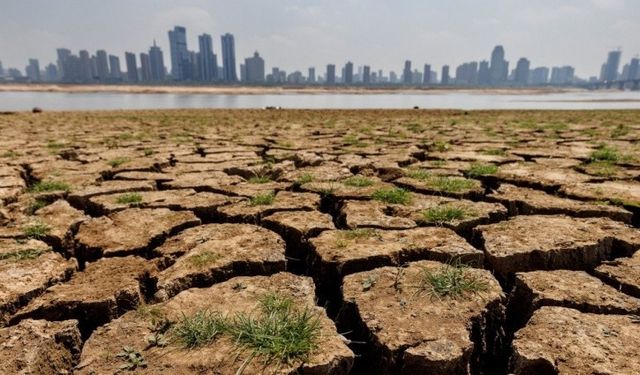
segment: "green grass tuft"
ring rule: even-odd
[[[426,210],[422,213],[424,222],[434,224],[440,225],[451,222],[457,220],[461,220],[470,216],[470,212],[463,208],[450,205],[442,205],[433,207]]]
[[[590,162],[602,162],[615,163],[620,160],[620,155],[616,148],[608,146],[603,144],[598,149],[591,153],[590,158]]]
[[[14,262],[18,262],[24,260],[29,260],[38,258],[41,255],[49,251],[45,249],[40,249],[28,248],[30,249],[17,250],[12,252],[4,253],[0,253],[0,260],[8,260]]]
[[[408,203],[411,199],[411,193],[404,189],[400,188],[394,188],[392,189],[380,189],[375,191],[372,195],[372,199],[379,201],[389,204],[404,204]]]
[[[355,176],[344,179],[342,182],[344,185],[354,187],[366,187],[374,185],[374,181],[368,178],[360,176]]]
[[[108,161],[108,163],[112,168],[116,168],[130,161],[130,159],[126,157],[119,157]]]
[[[271,177],[266,175],[264,176],[254,176],[248,179],[248,182],[254,184],[261,184],[268,183],[272,181]]]
[[[405,173],[407,177],[419,180],[426,180],[432,177],[432,175],[428,170],[418,169],[413,169],[415,170],[410,170]]]
[[[32,223],[28,224],[23,227],[23,234],[28,238],[40,239],[45,237],[50,231],[49,226],[41,222],[36,221]]]
[[[189,263],[197,268],[204,268],[213,263],[220,258],[219,254],[214,253],[210,251],[207,251],[191,256],[186,259],[188,263]]]
[[[70,185],[64,182],[46,180],[48,181],[42,181],[38,182],[31,187],[28,191],[35,193],[47,192],[56,191],[63,191],[68,192],[70,189]]]
[[[466,170],[467,175],[471,177],[485,176],[494,174],[498,171],[498,167],[496,165],[492,164],[477,163],[473,163],[470,168]]]
[[[121,195],[116,198],[116,203],[121,204],[131,204],[136,205],[142,202],[143,198],[141,194],[137,193],[126,193]]]
[[[483,280],[473,275],[468,271],[469,267],[462,264],[457,260],[449,264],[444,264],[435,270],[426,268],[423,268],[420,273],[417,287],[419,291],[435,297],[443,297],[458,298],[467,293],[476,293],[488,290],[488,284]]]
[[[270,205],[274,202],[275,198],[275,193],[273,192],[267,192],[269,193],[260,194],[255,196],[250,199],[250,204],[251,206],[264,205]]]
[[[441,176],[434,176],[425,181],[426,185],[430,187],[435,190],[445,192],[456,193],[475,188],[479,186],[479,182],[473,180],[462,178],[457,177]]]
[[[313,175],[309,173],[305,173],[298,177],[298,178],[295,182],[296,185],[301,185],[312,182],[314,179]]]
[[[30,202],[29,206],[27,207],[26,211],[29,215],[33,215],[34,214],[40,209],[48,205],[48,202],[44,200],[38,199],[34,199],[34,200]]]
[[[488,148],[483,151],[483,154],[487,155],[500,156],[504,156],[507,154],[505,150],[504,149],[496,148]]]
[[[210,312],[205,310],[199,311],[190,316],[183,315],[179,322],[172,328],[172,334],[183,344],[189,348],[196,348],[211,343],[220,335],[225,331],[227,323],[223,317],[218,312]]]

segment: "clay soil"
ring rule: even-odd
[[[174,110],[152,111],[8,113],[0,114],[0,374],[551,374],[640,374],[640,111],[574,111],[272,110]],[[306,315],[310,337],[293,335],[303,322],[281,333],[299,345],[294,355],[280,356],[266,350],[267,334],[251,347],[239,332],[275,318],[293,319]],[[196,332],[185,340],[186,321]]]

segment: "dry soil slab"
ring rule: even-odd
[[[310,211],[319,209],[320,203],[320,195],[309,193],[298,193],[286,191],[280,191],[274,195],[271,202],[261,202],[259,204],[251,200],[247,200],[235,203],[219,208],[219,213],[222,219],[229,222],[259,223],[262,217],[281,211]]]
[[[336,230],[326,231],[311,240],[310,266],[312,274],[319,284],[331,288],[339,284],[342,277],[352,273],[370,270],[377,267],[396,265],[401,265],[407,262],[419,260],[436,260],[446,262],[454,259],[480,266],[483,262],[483,253],[470,245],[453,231],[447,228],[435,227],[426,227],[403,230],[377,230],[373,229],[343,230]]]
[[[82,223],[75,237],[77,245],[76,256],[86,260],[91,260],[106,256],[117,256],[134,255],[145,251],[161,242],[168,236],[186,228],[200,224],[200,220],[192,213],[187,211],[173,211],[164,208],[156,209],[143,209],[133,208],[117,212],[112,215],[91,219]]]
[[[66,200],[58,200],[53,203],[37,210],[36,216],[42,223],[48,227],[48,231],[45,237],[45,241],[49,243],[56,249],[69,249],[73,243],[73,236],[81,223],[90,218],[83,212],[74,208]]]
[[[102,195],[90,198],[89,203],[90,210],[102,215],[109,214],[129,208],[137,207],[140,208],[167,208],[173,210],[186,210],[193,211],[198,217],[205,218],[213,218],[216,216],[218,207],[238,201],[239,198],[208,192],[197,192],[192,189],[179,189],[177,190],[153,191],[136,193],[136,201],[127,203],[127,198],[132,198],[127,193]]]
[[[89,199],[92,197],[103,194],[111,194],[124,193],[138,191],[148,191],[155,190],[156,187],[154,181],[136,181],[114,180],[100,182],[100,184],[81,187],[77,189],[73,189],[68,195],[67,200],[75,207],[85,209],[89,203]]]
[[[475,374],[497,346],[500,339],[497,329],[504,319],[503,294],[499,284],[489,271],[471,268],[464,269],[464,277],[473,279],[484,287],[482,292],[467,292],[455,298],[430,294],[423,284],[425,272],[437,272],[448,266],[438,262],[422,261],[411,263],[405,268],[384,267],[347,276],[342,286],[344,303],[340,317],[352,321],[368,336],[372,346],[371,358],[364,358],[365,373],[396,374]]]
[[[595,269],[594,272],[598,277],[622,291],[637,298],[640,298],[640,252],[636,252],[632,257],[624,258],[619,258],[610,262],[606,262]]]
[[[186,173],[175,176],[172,181],[162,183],[162,186],[168,189],[193,189],[197,191],[207,191],[217,193],[221,193],[221,186],[236,184],[244,180],[238,176],[230,176],[220,171],[212,171],[214,172],[198,173]]]
[[[535,271],[516,274],[514,287],[509,298],[509,318],[513,320],[516,326],[521,327],[530,318],[534,311],[544,306],[555,306],[571,308],[587,313],[610,314],[640,314],[640,300],[627,295],[608,285],[604,284],[601,280],[582,271],[560,270],[554,271]]]
[[[19,241],[12,239],[0,239],[0,325],[18,308],[42,292],[51,285],[68,279],[77,268],[77,262],[73,260],[65,260],[60,254],[53,252],[49,246],[42,242],[35,240]]]
[[[612,219],[629,223],[633,217],[632,213],[620,207],[604,204],[597,204],[564,198],[549,194],[543,191],[506,184],[503,184],[493,192],[487,195],[488,200],[503,203],[509,210],[509,214],[513,216],[518,215],[545,214],[543,215],[556,214],[560,214],[577,217],[607,217]]]
[[[575,198],[602,201],[609,201],[613,203],[629,206],[640,207],[640,183],[632,181],[607,181],[599,183],[581,183],[568,185],[559,190],[566,195]]]
[[[136,307],[144,301],[144,290],[150,283],[154,267],[145,259],[138,257],[118,257],[116,258],[104,258],[88,264],[82,272],[75,273],[68,282],[55,285],[49,288],[41,295],[33,300],[13,317],[13,321],[29,318],[34,319],[61,320],[74,319],[81,321],[81,326],[90,329],[103,324]]]
[[[82,343],[77,321],[71,320],[56,322],[52,322],[41,320],[25,320],[14,326],[0,329],[0,373],[4,374],[37,375],[57,375],[72,374],[75,365],[79,359]]]
[[[165,300],[188,288],[209,286],[236,276],[251,275],[267,275],[286,270],[285,249],[284,242],[276,233],[254,225],[244,224],[211,224],[188,229],[177,235],[168,239],[163,245],[154,250],[154,254],[159,255],[167,268],[158,273],[156,300]]]
[[[542,189],[557,189],[563,185],[574,184],[578,182],[586,182],[594,178],[594,177],[574,171],[575,170],[555,166],[532,162],[524,162],[522,163],[513,163],[500,166],[498,170],[494,175],[499,181],[514,184],[519,186],[523,186]]]
[[[536,374],[580,375],[603,374],[621,374],[630,375],[640,373],[640,358],[637,354],[637,349],[640,345],[640,325],[636,316],[626,315],[606,315],[583,313],[573,309],[558,307],[543,307],[534,313],[527,326],[516,333],[513,345],[513,354],[511,362],[511,370],[515,375]]]
[[[580,270],[593,269],[603,261],[613,256],[630,255],[640,247],[640,232],[622,223],[605,218],[574,218],[562,215],[528,215],[514,217],[507,221],[476,227],[474,232],[484,244],[486,258],[492,269],[503,277],[516,272],[541,270],[568,269]]]
[[[370,199],[375,192],[382,190],[389,190],[397,187],[392,184],[386,183],[374,178],[365,178],[371,182],[366,182],[366,186],[357,186],[349,185],[350,178],[341,181],[321,182],[312,182],[301,185],[300,188],[304,191],[312,192],[331,197],[336,200],[353,199]],[[357,176],[361,179],[365,177]]]
[[[338,334],[332,321],[328,319],[323,310],[315,305],[314,287],[311,279],[286,273],[279,273],[268,277],[238,277],[208,288],[184,291],[166,302],[151,306],[146,310],[129,312],[105,326],[98,328],[85,344],[76,375],[113,373],[125,363],[113,354],[121,351],[125,345],[142,354],[147,364],[147,368],[139,368],[133,373],[150,374],[193,374],[197,373],[236,374],[250,355],[250,351],[239,351],[234,342],[223,335],[215,339],[212,343],[190,349],[174,338],[172,327],[186,316],[191,316],[204,311],[232,317],[239,313],[256,314],[261,299],[269,295],[276,295],[293,300],[296,307],[300,309],[306,308],[317,316],[321,328],[319,347],[311,352],[305,362],[295,361],[289,364],[271,363],[265,367],[264,359],[258,355],[249,362],[243,374],[348,374],[355,358]],[[167,342],[165,347],[149,346],[148,337],[154,333],[158,321],[165,322]]]

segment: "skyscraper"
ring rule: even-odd
[[[343,82],[348,85],[354,84],[353,83],[353,63],[349,60],[345,65],[344,69],[344,73]]]
[[[308,75],[307,82],[310,83],[315,83],[316,81],[316,76],[315,69],[314,67],[310,67],[308,70]]]
[[[79,73],[81,81],[86,82],[90,82],[94,80],[92,65],[92,60],[90,55],[88,51],[84,50],[79,50]]]
[[[45,74],[43,78],[45,81],[50,82],[54,82],[59,80],[60,78],[58,72],[57,66],[51,63],[45,67]],[[2,70],[0,65],[0,76],[2,76]]]
[[[335,65],[333,64],[328,64],[326,68],[326,77],[325,81],[327,85],[333,85],[336,83],[335,74]]]
[[[60,48],[56,50],[57,54],[57,64],[59,73],[64,79],[65,73],[64,66],[68,57],[71,55],[71,51],[68,49],[64,48]]]
[[[127,70],[127,80],[130,82],[136,82],[139,80],[138,75],[136,59],[136,55],[133,53],[129,52],[125,52],[125,58]]]
[[[630,64],[629,63],[628,79],[636,79],[640,78],[640,74],[639,76],[640,71],[639,67],[640,59],[636,57],[637,58],[632,58]]]
[[[423,70],[423,82],[421,82],[425,85],[428,85],[430,82],[431,71],[431,67],[430,64],[425,64]]]
[[[449,83],[449,67],[448,65],[444,65],[442,68],[442,72],[441,83],[443,85],[448,85]]]
[[[118,57],[114,55],[109,55],[109,57],[110,77],[114,79],[121,79],[122,75],[119,57]]]
[[[164,63],[163,53],[161,49],[156,45],[156,41],[154,39],[154,44],[149,50],[149,56],[151,72],[151,79],[156,82],[165,80],[165,73],[166,69]],[[134,64],[135,62],[135,54],[134,56]]]
[[[508,72],[508,62],[504,58],[504,51],[503,46],[499,45],[494,48],[492,52],[491,58],[490,73],[491,83],[495,85],[499,85],[503,83],[507,80]]]
[[[41,81],[40,69],[39,62],[37,59],[29,59],[29,63],[25,70],[26,72],[27,77],[32,81]]]
[[[222,49],[223,71],[223,80],[227,82],[237,82],[236,66],[235,51],[235,44],[234,37],[231,33],[227,33],[221,36]]]
[[[515,71],[515,82],[518,84],[523,86],[528,84],[529,80],[530,64],[529,60],[523,57],[518,60]]]
[[[412,77],[411,62],[410,60],[406,60],[404,64],[403,75],[403,83],[409,86],[412,82]]]
[[[149,55],[145,53],[140,53],[140,57],[141,65],[140,73],[141,81],[147,82],[152,80],[152,77],[150,61]]]
[[[619,68],[621,55],[621,51],[618,50],[609,52],[604,73],[604,81],[615,81],[618,77]]]
[[[252,57],[245,59],[244,70],[245,68],[245,78],[247,82],[254,83],[259,83],[264,82],[265,76],[265,67],[264,60],[260,57],[258,52],[256,51]]]
[[[551,75],[550,82],[552,84],[560,85],[564,85],[572,83],[574,78],[574,68],[571,66],[565,66],[561,67],[553,67],[551,71]]]
[[[211,35],[207,34],[203,34],[198,37],[199,45],[199,74],[200,80],[207,82],[213,81],[217,79],[217,62],[216,56],[213,52],[213,47]]]
[[[546,67],[538,67],[530,71],[530,84],[533,85],[543,85],[548,83],[549,77],[549,69]]]
[[[370,66],[366,65],[365,65],[363,69],[362,81],[364,85],[367,85],[371,83],[371,79]]]
[[[106,51],[102,50],[98,50],[96,53],[96,66],[97,76],[99,80],[103,82],[106,81],[109,76],[109,72],[108,57]]]
[[[489,85],[491,81],[491,75],[489,66],[489,62],[485,60],[484,60],[479,63],[478,77],[478,84],[481,85],[486,86],[484,85]]]
[[[191,67],[186,67],[189,63],[189,53],[187,48],[186,29],[181,26],[175,26],[174,29],[168,32],[170,45],[171,63],[172,65],[171,70],[171,74],[174,80],[179,80],[190,79],[190,77],[185,76],[185,72],[189,71]]]

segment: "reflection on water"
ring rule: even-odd
[[[280,106],[284,108],[345,109],[372,108],[412,108],[416,106],[423,108],[488,109],[640,109],[640,92],[616,92],[606,91],[535,94],[501,95],[476,92],[457,92],[435,92],[416,94],[269,94],[260,95],[170,94],[82,93],[40,92],[0,92],[0,111],[28,110],[36,106],[49,110],[88,110],[198,108],[263,108],[267,106]]]

